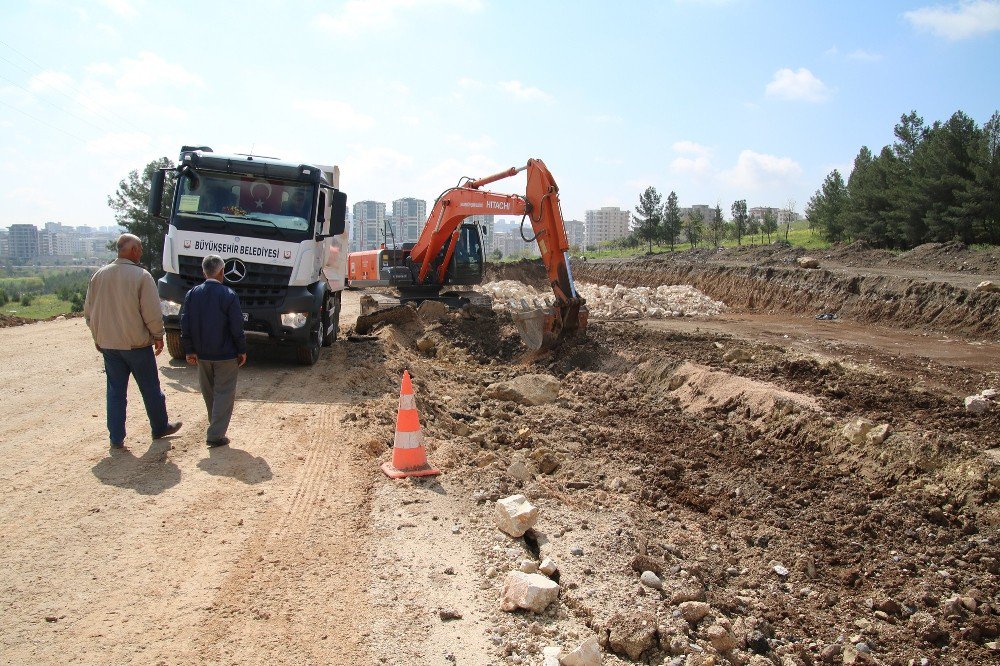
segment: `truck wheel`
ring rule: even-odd
[[[181,360],[186,358],[181,341],[180,332],[176,331],[168,330],[165,333],[166,346],[170,357],[175,360]]]
[[[324,320],[324,330],[328,331],[325,336],[323,346],[327,347],[331,346],[338,337],[339,333],[339,322],[341,307],[341,292],[336,292],[330,296],[323,314]]]
[[[310,333],[309,340],[306,344],[297,346],[296,351],[298,362],[302,365],[314,365],[319,359],[321,347],[324,346],[324,329],[322,323],[323,318],[321,314]]]

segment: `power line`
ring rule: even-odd
[[[70,83],[54,81],[50,83],[55,90],[75,103],[80,103],[106,121],[117,124],[115,120],[101,114],[102,111],[115,117],[127,124],[137,131],[143,132],[145,131],[126,118],[92,100],[88,100],[88,96],[82,91]],[[48,68],[0,39],[0,44],[23,58],[37,67],[40,74]],[[0,55],[0,60],[4,60],[28,75],[34,75],[16,63]],[[60,86],[64,86],[77,94],[81,99],[75,99],[64,91],[60,90]]]
[[[30,90],[20,85],[14,81],[0,74],[0,79],[4,80],[27,93],[36,99],[76,119],[89,125],[102,132],[106,131],[105,129],[59,106],[52,102],[37,95]]]
[[[69,132],[36,117],[14,106],[0,100],[0,104],[2,104],[28,117],[37,122],[69,136],[85,144],[87,143],[87,141]]]

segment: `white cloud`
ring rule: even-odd
[[[742,150],[734,168],[720,172],[720,179],[727,185],[739,191],[757,192],[767,189],[789,189],[800,176],[802,172],[800,165],[791,158],[758,153],[750,150]]]
[[[526,101],[552,102],[555,99],[550,95],[537,88],[529,86],[525,86],[519,81],[515,80],[498,82],[497,86],[499,89],[511,95],[519,100]]]
[[[28,85],[29,89],[33,92],[40,92],[52,89],[63,91],[71,84],[72,78],[67,74],[50,70],[46,70],[30,79]]]
[[[314,26],[323,31],[342,37],[353,37],[374,31],[382,31],[397,22],[400,14],[409,10],[419,10],[440,7],[459,10],[472,13],[481,10],[483,5],[481,0],[349,0],[333,13],[320,13],[313,20]]]
[[[875,62],[881,60],[883,56],[881,54],[867,51],[863,49],[856,49],[847,55],[848,60],[852,60],[866,62]]]
[[[830,94],[829,88],[808,69],[802,67],[795,72],[789,68],[783,68],[776,72],[772,80],[766,87],[766,94],[770,97],[788,100],[798,100],[814,102],[824,101]]]
[[[458,80],[458,86],[461,88],[471,90],[481,90],[485,88],[486,84],[478,80],[465,77]]]
[[[675,174],[684,174],[696,176],[702,176],[708,174],[711,170],[711,149],[692,141],[683,140],[673,144],[673,150],[681,155],[672,160],[668,169]]]
[[[954,41],[975,37],[1000,30],[1000,0],[962,0],[956,4],[928,6],[916,10],[905,12],[903,16],[919,31],[929,32],[943,38]]]
[[[373,118],[355,110],[351,105],[341,101],[329,99],[303,99],[293,101],[292,105],[295,110],[301,111],[312,118],[327,122],[341,130],[367,130],[376,124]]]
[[[171,63],[151,52],[145,51],[140,53],[136,59],[125,58],[115,69],[120,74],[115,83],[119,89],[137,89],[155,87],[161,85],[188,86],[204,87],[203,80],[198,76],[188,71],[179,65]]]

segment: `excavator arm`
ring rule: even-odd
[[[419,239],[409,254],[414,266],[419,266],[416,284],[441,284],[457,243],[462,221],[468,216],[480,214],[522,215],[522,238],[524,219],[530,220],[533,236],[524,240],[537,242],[555,299],[552,306],[537,307],[527,306],[511,315],[526,345],[536,350],[553,348],[566,337],[586,327],[587,313],[585,302],[575,290],[568,255],[569,247],[556,182],[545,165],[540,159],[530,159],[524,167],[514,167],[490,176],[467,182],[442,194],[435,203]],[[526,192],[524,196],[501,194],[479,189],[486,185],[527,170]],[[432,274],[433,262],[443,251],[444,255],[436,274]]]

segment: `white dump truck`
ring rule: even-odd
[[[176,186],[165,216],[168,224],[163,251],[164,276],[158,282],[168,350],[173,359],[184,358],[180,337],[180,311],[186,292],[203,281],[201,261],[211,253],[223,257],[225,283],[239,295],[249,341],[293,346],[300,364],[315,365],[322,349],[336,340],[347,266],[346,196],[339,188],[339,167],[293,163],[259,156],[218,154],[205,146],[183,146],[176,169]],[[169,168],[153,173],[148,212],[162,218],[164,185]]]

